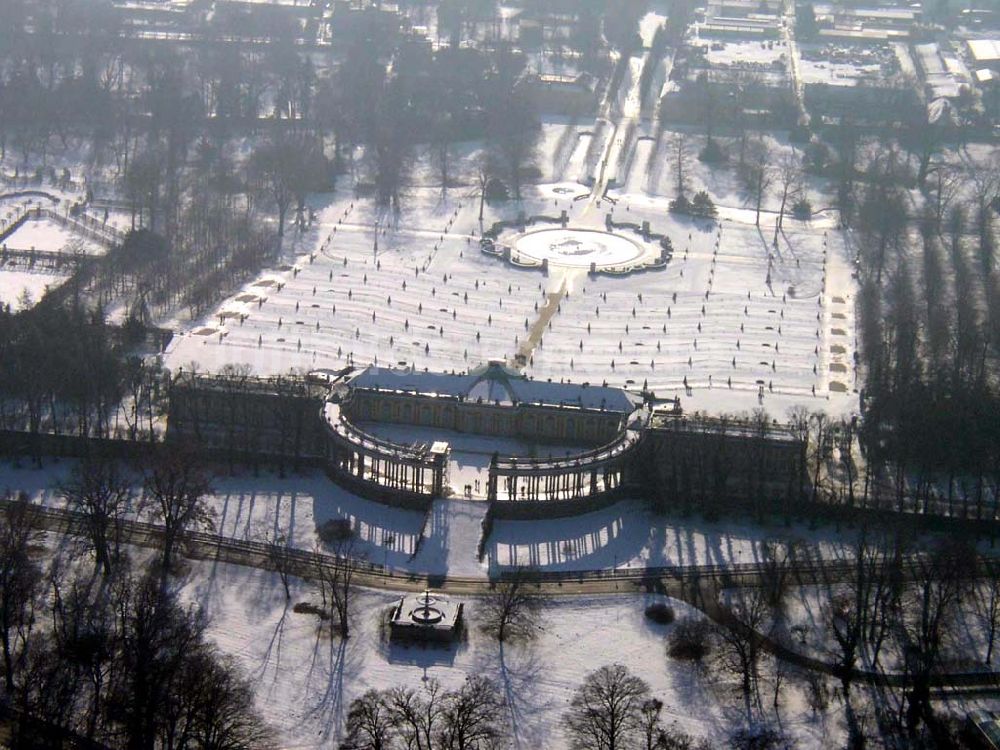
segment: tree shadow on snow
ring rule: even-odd
[[[513,748],[534,748],[544,746],[545,731],[541,719],[556,710],[556,702],[553,697],[544,694],[539,689],[544,672],[544,666],[539,658],[538,650],[530,640],[512,645],[499,643],[497,650],[489,649],[482,654],[475,671],[495,680],[505,702]]]
[[[271,685],[277,683],[280,667],[282,642],[289,608],[287,599],[282,613],[276,624],[268,643],[261,657],[260,664],[254,676],[254,681],[259,684],[263,683],[264,678],[269,668],[272,672]]]
[[[314,696],[314,702],[306,708],[305,715],[312,719],[319,719],[322,726],[321,746],[327,746],[342,733],[346,710],[344,699],[345,677],[356,672],[351,667],[359,658],[358,649],[350,647],[356,639],[348,639],[329,637],[318,627],[316,640],[306,679],[306,695]]]

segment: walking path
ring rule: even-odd
[[[539,344],[550,321],[559,310],[559,306],[565,294],[566,282],[564,278],[557,292],[548,293],[546,303],[540,311],[539,315],[532,325],[527,336],[519,347],[515,360],[514,366],[522,369],[528,363],[535,348]]]

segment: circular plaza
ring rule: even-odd
[[[512,240],[512,259],[519,263],[532,262],[540,264],[546,261],[551,265],[588,268],[593,264],[598,268],[632,266],[641,262],[647,251],[642,244],[622,235],[596,230],[572,228],[551,228],[525,232]]]

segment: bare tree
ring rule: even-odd
[[[490,592],[482,602],[483,627],[501,642],[511,638],[530,638],[540,625],[540,614],[546,603],[537,586],[532,586],[530,570],[519,566],[512,571],[504,573],[500,579],[492,583]]]
[[[349,531],[329,541],[333,548],[328,555],[318,548],[314,550],[314,565],[319,583],[324,607],[329,603],[335,616],[335,624],[342,639],[350,636],[350,614],[356,591],[355,575],[361,561],[353,531]]]
[[[252,154],[248,167],[251,182],[261,194],[267,197],[278,211],[278,236],[283,237],[288,210],[295,201],[301,209],[304,204],[306,194],[320,189],[324,186],[327,169],[326,160],[317,141],[310,138],[281,137],[262,145]]]
[[[799,540],[795,539],[780,540],[772,539],[764,542],[761,553],[762,560],[761,573],[761,588],[764,594],[768,606],[776,610],[782,607],[790,583],[790,579],[795,565],[802,552],[803,546]]]
[[[770,164],[771,160],[770,149],[764,141],[753,141],[748,148],[749,152],[744,164],[741,177],[750,197],[751,202],[755,208],[755,225],[759,227],[760,223],[760,215],[763,203],[774,181],[774,171]]]
[[[868,596],[865,578],[864,563],[860,557],[855,559],[855,569],[850,591],[833,597],[826,615],[827,622],[839,649],[839,663],[841,679],[846,697],[849,692],[850,685],[853,680],[853,673],[865,633],[865,620],[868,614]]]
[[[954,201],[959,195],[963,188],[963,181],[955,169],[951,168],[945,164],[939,164],[930,169],[933,176],[932,196],[928,196],[932,201],[931,215],[933,216],[935,229],[939,232],[942,224]]]
[[[816,502],[819,496],[821,481],[823,474],[823,468],[829,455],[830,447],[830,417],[824,412],[817,411],[810,415],[809,420],[808,462],[812,468],[812,503]]]
[[[295,562],[294,549],[284,534],[276,532],[264,532],[263,541],[266,547],[269,565],[278,575],[284,589],[286,601],[290,600],[290,578]]]
[[[114,563],[120,558],[123,526],[126,514],[130,509],[132,497],[132,478],[123,471],[119,462],[104,456],[90,456],[79,463],[74,469],[69,480],[58,491],[72,508],[81,514],[88,539],[94,551],[96,566],[107,576],[111,575]]]
[[[774,242],[777,243],[778,234],[782,229],[784,216],[789,205],[794,204],[802,193],[802,168],[801,161],[796,153],[782,155],[776,171],[776,176],[781,198],[778,218],[775,225]]]
[[[649,695],[648,685],[641,679],[633,675],[623,665],[615,664],[602,667],[586,676],[584,682],[576,691],[563,721],[574,748],[582,750],[622,750],[633,746],[641,730],[642,708]]]
[[[35,621],[35,601],[40,592],[42,577],[41,569],[31,556],[31,547],[36,538],[36,532],[31,522],[31,511],[29,499],[23,494],[12,498],[8,492],[0,509],[0,644],[2,648],[4,685],[9,695],[15,689],[15,679],[26,657],[29,640]]]
[[[116,646],[115,664],[109,688],[109,707],[126,748],[153,748],[164,731],[176,729],[183,713],[178,704],[178,691],[181,685],[185,658],[191,657],[202,642],[206,620],[195,610],[184,610],[178,606],[173,595],[152,576],[139,579],[124,575],[115,581],[114,591],[115,625],[114,642]]]
[[[482,675],[470,675],[459,690],[448,693],[445,697],[443,715],[444,725],[440,741],[440,747],[458,750],[488,750],[501,747],[506,733],[502,724],[504,705],[497,684]]]
[[[385,694],[375,690],[369,690],[351,703],[347,716],[345,738],[341,745],[341,750],[391,750],[396,736],[396,718]]]
[[[853,508],[856,498],[855,487],[858,477],[858,469],[854,457],[854,452],[857,433],[857,423],[855,418],[845,416],[838,421],[834,428],[840,465],[843,473],[842,485],[846,488],[848,504]]]
[[[177,696],[183,723],[182,736],[186,736],[191,744],[204,750],[234,750],[238,748],[273,748],[272,731],[262,720],[255,709],[252,684],[240,675],[238,667],[232,658],[219,655],[215,650],[201,646],[185,658]]]
[[[686,192],[686,182],[685,177],[688,158],[688,151],[686,143],[685,133],[679,132],[675,136],[675,154],[676,176],[676,189],[678,198],[685,196]]]
[[[977,592],[974,602],[978,614],[984,625],[987,635],[987,645],[984,663],[988,665],[991,663],[997,632],[1000,627],[1000,566],[989,560],[981,561],[982,579],[982,586]]]
[[[455,129],[454,122],[451,112],[445,107],[441,107],[433,116],[429,149],[430,158],[437,168],[441,185],[442,196],[446,196],[452,177],[451,172],[452,156],[451,152]]]
[[[478,219],[480,223],[483,221],[485,204],[486,202],[491,170],[488,157],[484,155],[480,157],[476,174],[476,194],[479,199],[479,208]]]
[[[931,675],[938,666],[942,650],[957,608],[967,585],[967,575],[975,566],[974,550],[965,542],[956,540],[943,544],[935,549],[915,573],[915,579],[904,595],[899,614],[899,623],[908,642],[907,669],[911,676],[912,688],[907,697],[907,724],[912,730],[929,709]]]
[[[167,447],[159,453],[146,471],[144,483],[145,499],[152,505],[152,515],[163,525],[163,537],[161,555],[161,584],[165,587],[178,539],[192,526],[211,526],[211,514],[204,501],[205,496],[211,491],[210,479],[197,457],[181,449]]]
[[[424,683],[422,691],[417,691],[400,687],[390,690],[386,699],[405,747],[420,750],[433,750],[437,738],[445,719],[445,696],[438,681],[432,678]]]
[[[147,226],[152,232],[157,230],[156,220],[159,214],[162,179],[160,160],[155,152],[151,151],[134,157],[129,165],[124,178],[124,188],[130,204],[132,229],[136,229],[136,214],[138,213],[140,226]]]
[[[533,165],[537,155],[536,151],[538,134],[535,110],[529,96],[517,87],[500,95],[500,99],[491,115],[490,137],[496,156],[497,162],[503,166],[512,189],[514,199],[520,201],[523,176],[526,168]]]
[[[729,604],[723,607],[724,623],[717,630],[720,646],[717,653],[718,660],[721,667],[739,678],[748,716],[752,715],[753,706],[759,707],[759,665],[761,649],[761,630],[768,616],[769,609],[765,595],[759,588],[747,588],[736,591]]]
[[[79,603],[85,586],[74,580],[68,592],[63,592],[61,579],[65,569],[56,561],[49,570],[45,600],[38,602],[47,619],[51,617],[51,627],[39,630],[33,635],[20,672],[16,692],[6,698],[16,706],[23,716],[30,716],[34,721],[15,722],[12,727],[12,746],[23,747],[47,746],[45,734],[51,736],[54,726],[72,731],[91,701],[87,694],[90,681],[86,679],[84,665],[88,662],[104,663],[107,644],[100,626],[87,617]],[[103,667],[99,666],[94,670],[100,674]],[[89,648],[96,643],[102,644],[93,649]],[[94,641],[87,642],[89,636],[94,636]]]
[[[462,687],[453,691],[444,691],[435,679],[427,680],[420,691],[401,686],[384,691],[370,690],[352,702],[348,712],[346,734],[340,750],[393,750],[397,748],[416,750],[500,750],[508,733],[503,725],[504,705],[497,684],[482,675],[468,676]]]
[[[365,158],[370,164],[375,186],[376,198],[379,206],[390,207],[396,212],[400,211],[401,194],[408,177],[412,163],[414,115],[406,94],[398,81],[392,81],[383,88],[378,100],[377,115],[373,124],[365,136]]]
[[[660,720],[663,704],[661,700],[654,698],[649,698],[642,703],[640,710],[640,729],[642,740],[642,747],[646,750],[662,750],[666,745],[667,739]]]

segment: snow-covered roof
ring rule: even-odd
[[[640,403],[640,399],[624,390],[616,388],[567,383],[555,383],[531,380],[518,371],[497,362],[492,362],[464,374],[458,375],[436,372],[423,372],[407,369],[395,369],[369,366],[351,381],[350,388],[392,391],[457,398],[510,405],[519,404],[534,404],[602,410],[630,414]]]
[[[1000,39],[973,39],[967,41],[968,48],[974,60],[980,64],[1000,61]]]

